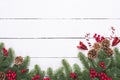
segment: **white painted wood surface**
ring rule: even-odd
[[[64,17],[62,18],[67,17],[88,17],[86,18],[91,17],[89,18],[98,17],[96,18],[101,17],[103,18],[108,17],[112,17],[110,18],[116,17],[116,18],[120,17],[120,10],[119,12],[120,8],[119,5],[120,1],[118,0],[83,0],[85,1],[81,0],[43,0],[45,1],[41,0],[1,0],[0,3],[0,12],[1,10],[0,15],[2,17],[39,17],[46,18],[50,17],[54,18],[59,17]]]
[[[7,48],[12,47],[15,51],[16,55],[20,55],[24,57],[28,55],[31,57],[31,61],[30,68],[32,69],[34,64],[38,64],[43,68],[41,69],[45,69],[48,67],[52,67],[55,69],[60,66],[61,66],[61,61],[64,57],[65,58],[69,61],[71,65],[75,63],[77,63],[82,66],[79,60],[76,58],[79,51],[76,47],[79,43],[79,41],[82,41],[86,43],[85,39],[81,39],[80,37],[85,37],[83,36],[87,33],[91,33],[91,38],[94,33],[96,33],[109,37],[111,33],[110,31],[110,27],[113,26],[116,28],[116,35],[120,36],[120,4],[119,6],[120,1],[118,0],[0,0],[0,42],[4,42]],[[92,42],[95,40],[91,39],[89,40]],[[85,50],[84,53],[86,54]]]

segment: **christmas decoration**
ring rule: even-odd
[[[89,51],[88,54],[88,58],[93,59],[97,57],[97,55],[98,55],[96,50],[94,49],[93,49]]]
[[[110,48],[104,48],[105,53],[109,56],[112,56],[113,54],[113,50]]]
[[[110,36],[109,40],[112,40],[114,36],[115,32],[115,28],[113,27],[111,27],[111,30],[112,34]]]
[[[55,70],[53,70],[50,66],[47,70],[47,71],[41,69],[39,65],[35,65],[34,68],[35,69],[29,70],[28,65],[29,67],[30,57],[28,56],[23,58],[20,56],[15,57],[13,49],[9,48],[10,49],[6,49],[3,43],[0,43],[0,80],[120,80],[120,52],[118,47],[116,47],[120,41],[119,37],[115,36],[116,37],[113,37],[114,31],[114,29],[111,36],[111,38],[106,38],[100,35],[95,34],[93,37],[94,39],[95,37],[95,41],[92,46],[87,34],[86,38],[87,42],[90,49],[87,48],[87,44],[86,46],[82,41],[80,41],[79,46],[76,47],[80,50],[88,50],[88,55],[86,56],[81,52],[79,52],[78,57],[78,58],[81,62],[82,65],[83,63],[83,67],[81,68],[78,63],[77,65],[76,63],[72,66],[68,63],[66,59],[63,59],[62,62],[62,66]],[[110,44],[111,43],[113,44]]]
[[[75,79],[77,78],[77,74],[73,72],[70,73],[70,78]]]
[[[20,56],[19,56],[15,58],[15,64],[17,65],[21,65],[23,62],[23,58]]]
[[[48,77],[44,78],[42,79],[44,80],[52,80]]]
[[[100,68],[101,66],[104,70],[106,67],[104,62],[100,62],[99,64]]]
[[[92,78],[92,79],[96,77],[97,75],[97,74],[96,70],[95,70],[91,68],[90,69],[90,78]]]
[[[109,78],[107,74],[103,72],[99,72],[101,73],[98,73],[98,78],[99,76],[100,80],[114,80],[111,78]]]
[[[101,44],[101,45],[103,49],[111,47],[110,46],[110,41],[106,39],[104,39]]]
[[[91,44],[89,40],[90,33],[86,33],[85,37],[87,42],[89,46],[90,48],[91,46]]]
[[[94,37],[97,42],[102,42],[105,38],[102,36],[98,35],[95,33],[93,37]]]
[[[5,80],[5,74],[6,73],[0,72],[0,80]]]
[[[37,75],[33,77],[32,80],[39,80],[40,79],[40,75]]]
[[[80,41],[79,46],[77,46],[78,49],[87,50],[88,50],[88,49],[84,43]]]
[[[120,44],[120,39],[118,37],[114,37],[114,39],[112,43],[112,46],[116,46],[119,42]]]
[[[101,46],[97,41],[96,43],[94,43],[93,47],[95,51],[96,51],[100,50]]]
[[[16,80],[16,76],[17,76],[16,72],[11,70],[8,70],[6,76],[8,80]]]
[[[2,48],[2,51],[5,57],[6,56],[7,57],[8,56],[8,52],[6,48]]]
[[[27,69],[23,69],[22,68],[21,73],[24,73],[28,71]]]

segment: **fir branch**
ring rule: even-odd
[[[111,59],[107,58],[106,58],[104,62],[105,62],[105,65],[108,69],[109,67],[112,63],[111,64]]]
[[[20,69],[25,69],[23,68],[27,69],[29,65],[30,59],[30,57],[28,56],[26,57],[25,57],[23,62],[21,66],[20,65]]]
[[[64,80],[66,78],[64,73],[64,69],[65,68],[61,67],[55,71],[54,74],[54,79],[57,80],[55,79],[60,80]]]
[[[82,71],[83,79],[84,80],[91,80],[89,73],[90,72],[86,69],[84,69],[83,73]]]
[[[99,62],[102,61],[104,61],[107,57],[106,53],[104,53],[106,52],[101,49],[98,53],[98,58],[97,58]]]
[[[80,52],[78,55],[78,57],[84,66],[85,68],[89,70],[90,68],[88,61],[88,59],[84,56],[86,55],[84,55]]]
[[[4,43],[0,43],[0,53],[2,49],[3,47],[4,49]]]
[[[44,79],[45,73],[45,72],[41,70],[41,69],[37,64],[34,66],[34,70],[36,75],[40,75],[41,79],[40,80],[42,80],[43,77]]]
[[[8,57],[10,65],[11,66],[14,61],[14,52],[12,48],[9,48],[8,52],[9,56]]]
[[[70,75],[70,74],[72,71],[72,70],[68,62],[64,59],[63,58],[62,63],[64,67],[66,76],[66,80],[71,80]]]
[[[75,73],[77,74],[78,80],[83,80],[82,77],[82,73],[80,68],[78,64],[74,64],[73,67]]]
[[[53,69],[52,68],[48,68],[47,71],[48,76],[52,79],[54,79],[53,76]]]
[[[114,58],[114,63],[116,67],[120,68],[120,53],[118,49],[119,48],[114,48],[114,52],[115,52],[114,56],[113,60]]]

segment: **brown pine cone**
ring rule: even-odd
[[[106,39],[102,41],[101,45],[103,49],[106,48],[110,47],[110,41]]]
[[[90,50],[88,53],[88,57],[89,59],[93,59],[97,57],[98,55],[97,51],[94,49]]]
[[[105,48],[103,49],[108,56],[112,56],[113,54],[113,50],[110,48]]]
[[[94,43],[93,47],[96,51],[100,50],[101,47],[99,43]]]
[[[6,73],[0,72],[0,80],[5,80],[5,74]]]
[[[15,58],[15,64],[17,65],[21,65],[23,62],[23,58],[20,56],[19,56]]]

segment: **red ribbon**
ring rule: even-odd
[[[78,49],[87,50],[88,50],[87,46],[82,42],[80,40],[79,46],[77,46]]]
[[[116,46],[120,41],[120,39],[118,37],[114,37],[114,40],[112,42],[112,46]]]

